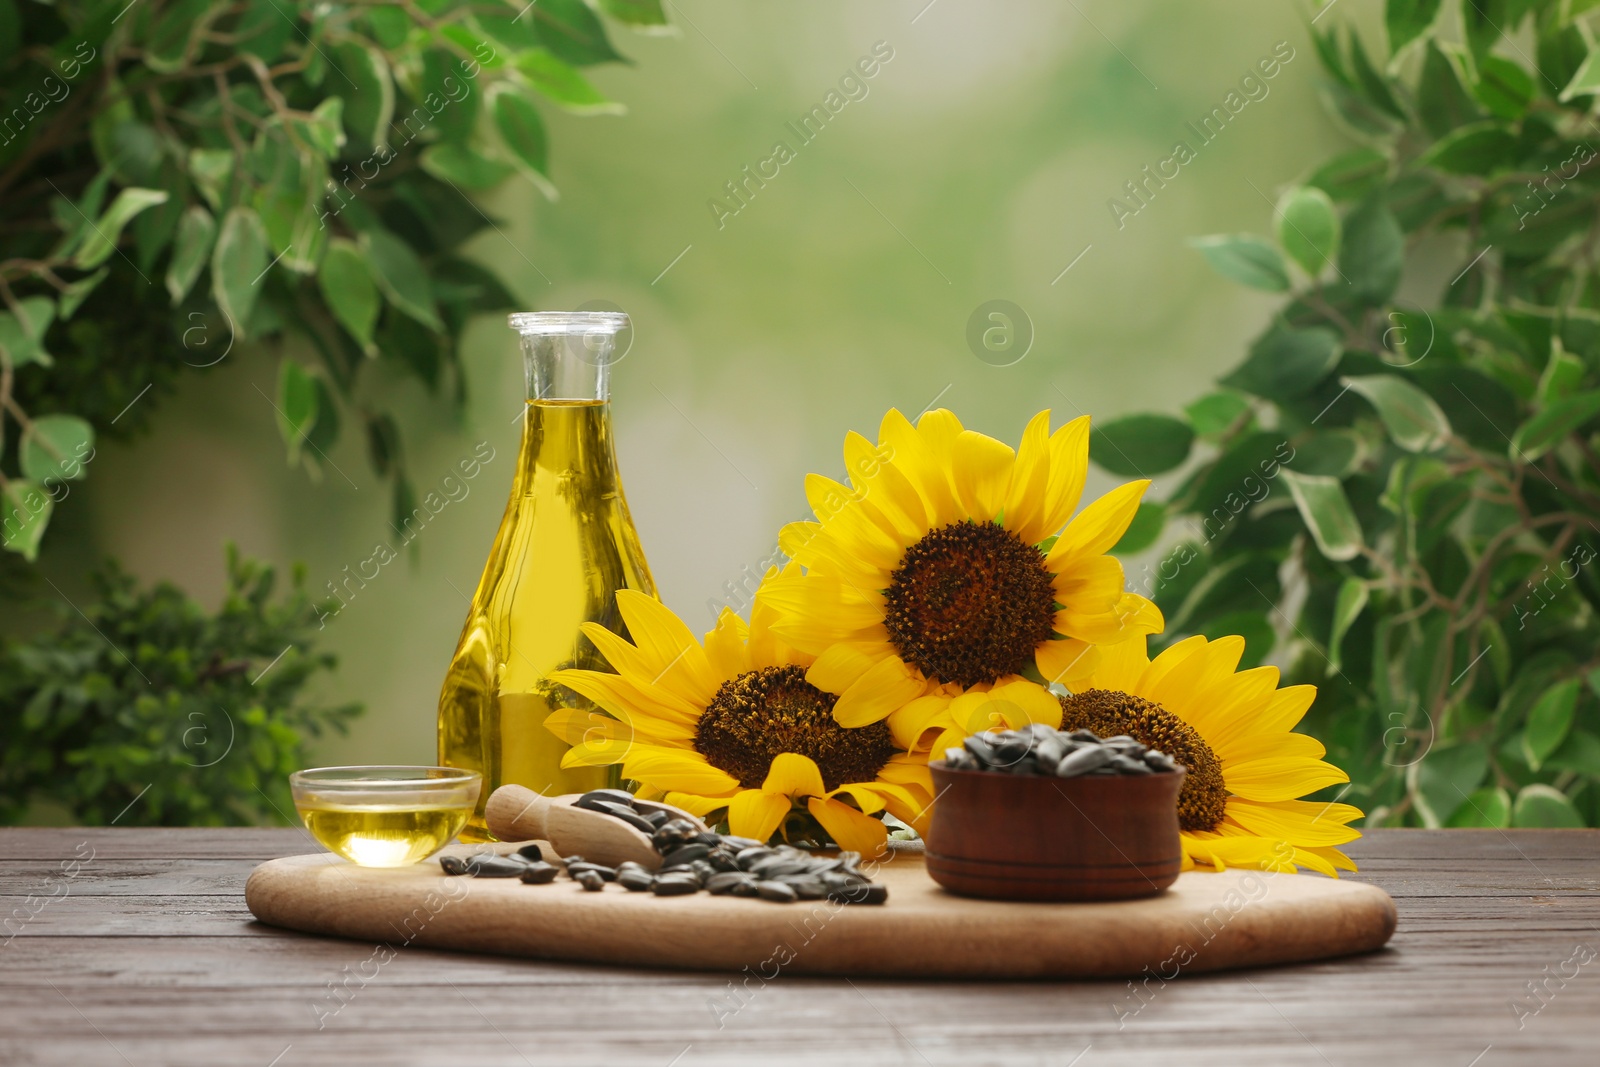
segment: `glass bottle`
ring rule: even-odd
[[[621,587],[656,593],[618,477],[609,405],[609,374],[619,333],[630,325],[627,315],[600,311],[511,314],[508,324],[520,333],[526,380],[526,408],[519,457],[510,497],[442,688],[438,724],[438,758],[441,765],[481,771],[486,781],[462,840],[489,840],[483,812],[488,795],[502,784],[515,783],[552,796],[616,784],[613,767],[561,768],[560,761],[569,746],[543,724],[550,713],[560,707],[593,708],[585,698],[546,679],[559,668],[609,669],[579,625],[592,620],[625,635],[613,594]]]

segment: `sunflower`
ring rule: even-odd
[[[777,615],[771,629],[792,646],[817,656],[806,675],[813,686],[838,696],[833,715],[846,728],[881,721],[921,697],[936,696],[946,703],[966,691],[1005,684],[1026,675],[1036,682],[1072,682],[1093,670],[1101,647],[1161,631],[1164,621],[1153,602],[1124,590],[1123,568],[1108,552],[1127,530],[1149,481],[1127,483],[1076,512],[1087,472],[1089,420],[1086,415],[1050,433],[1050,412],[1042,411],[1029,422],[1018,450],[962,426],[953,413],[942,409],[924,414],[915,426],[893,409],[882,420],[877,445],[852,432],[843,445],[850,486],[816,475],[807,476],[807,497],[819,521],[792,523],[781,533],[780,546],[806,573],[788,570],[768,584],[767,597]]]
[[[560,709],[549,716],[545,725],[574,746],[563,758],[563,767],[621,764],[623,776],[638,781],[640,796],[664,801],[703,817],[724,811],[731,834],[768,841],[796,810],[809,815],[842,848],[876,856],[884,847],[888,831],[878,816],[885,810],[914,827],[925,828],[924,811],[933,796],[928,768],[895,747],[885,722],[846,729],[833,715],[836,698],[805,680],[814,657],[785,644],[771,629],[772,611],[762,590],[756,594],[749,625],[726,607],[702,644],[663,603],[635,591],[620,590],[616,601],[633,643],[595,623],[582,627],[617,673],[570,669],[553,672],[551,679],[590,698],[613,717],[578,709]]]
[[[1357,869],[1337,847],[1361,836],[1347,824],[1364,813],[1349,804],[1308,802],[1294,798],[1349,779],[1344,772],[1321,759],[1326,748],[1312,737],[1291,731],[1315,700],[1315,686],[1301,685],[1278,689],[1279,671],[1271,665],[1236,671],[1246,643],[1235,635],[1212,641],[1197,635],[1174,644],[1150,660],[1143,639],[1106,648],[1095,671],[1070,696],[1060,697],[1063,729],[1087,728],[1103,736],[1126,734],[1173,757],[1189,770],[1177,802],[1186,868],[1196,863],[1292,871],[1297,864],[1337,877],[1337,869]]]

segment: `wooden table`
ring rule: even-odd
[[[1285,968],[1147,982],[973,983],[835,980],[652,972],[401,949],[390,958],[374,945],[298,935],[254,923],[243,903],[244,878],[260,860],[310,850],[298,830],[0,829],[0,913],[14,917],[0,942],[0,1064],[144,1065],[175,1064],[293,1067],[310,1064],[628,1065],[686,1067],[706,1064],[961,1065],[1239,1064],[1254,1053],[1266,1064],[1480,1067],[1600,1063],[1600,831],[1376,831],[1351,849],[1361,874],[1396,897],[1401,924],[1389,949],[1374,955]],[[749,989],[737,1011],[729,983]]]

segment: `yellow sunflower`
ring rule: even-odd
[[[620,764],[624,777],[638,781],[642,797],[662,800],[703,817],[725,811],[731,834],[769,841],[796,808],[810,814],[840,847],[875,856],[884,848],[887,830],[878,816],[885,811],[921,830],[933,790],[926,765],[895,748],[888,725],[879,721],[856,728],[841,727],[832,714],[836,698],[808,682],[804,674],[815,658],[778,638],[771,629],[772,611],[763,591],[756,594],[749,625],[727,608],[701,643],[663,603],[633,590],[618,591],[617,602],[633,643],[594,623],[582,628],[618,674],[574,669],[555,671],[550,678],[590,698],[614,718],[579,709],[561,709],[547,718],[547,726],[574,746],[563,758],[564,767]]]
[[[1143,639],[1106,648],[1095,671],[1080,682],[1073,695],[1061,698],[1063,729],[1089,728],[1102,736],[1126,734],[1179,760],[1189,771],[1179,798],[1179,817],[1186,867],[1203,864],[1292,871],[1297,864],[1337,877],[1337,869],[1357,869],[1336,846],[1358,839],[1360,832],[1346,824],[1364,814],[1351,804],[1306,802],[1295,798],[1350,779],[1342,770],[1322,760],[1324,745],[1308,735],[1291,732],[1315,699],[1315,686],[1301,685],[1278,689],[1279,671],[1271,665],[1236,671],[1246,643],[1242,637],[1207,638],[1196,635],[1173,645],[1150,660]],[[951,734],[934,743],[940,753]]]
[[[1100,647],[1162,630],[1161,612],[1144,597],[1124,592],[1124,569],[1108,552],[1127,530],[1149,481],[1126,483],[1078,511],[1088,464],[1089,418],[1084,416],[1050,433],[1050,412],[1042,411],[1027,425],[1019,450],[962,426],[953,413],[942,409],[924,414],[915,426],[893,409],[882,420],[877,445],[851,432],[843,445],[850,486],[809,474],[806,494],[819,521],[792,523],[781,534],[780,546],[806,573],[790,570],[768,583],[767,598],[777,615],[771,629],[795,647],[818,656],[806,675],[811,684],[838,696],[833,715],[846,728],[878,722],[920,697],[937,696],[946,702],[965,691],[1007,683],[1026,673],[1036,681],[1072,683],[1095,669]]]

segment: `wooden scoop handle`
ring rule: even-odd
[[[498,840],[506,841],[549,840],[547,820],[553,799],[520,785],[506,784],[494,791],[486,803],[485,816],[489,830]]]

